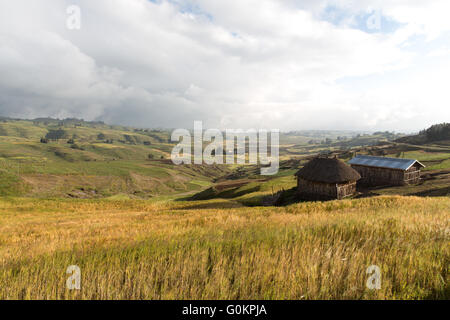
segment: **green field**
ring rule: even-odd
[[[107,197],[123,194],[129,197],[145,198],[197,191],[211,184],[214,179],[228,173],[230,168],[222,166],[173,166],[170,160],[170,154],[173,144],[168,143],[169,136],[168,132],[116,127],[86,122],[64,123],[47,120],[41,122],[9,120],[0,124],[0,172],[1,182],[0,195],[15,196],[78,198]],[[65,132],[63,137],[56,140],[48,140],[46,144],[39,141],[51,131],[60,129]]]

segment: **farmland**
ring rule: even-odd
[[[0,299],[449,299],[449,291],[450,147],[444,143],[420,145],[394,142],[391,133],[359,134],[332,132],[301,132],[282,135],[280,141],[280,171],[276,176],[264,177],[259,175],[259,167],[250,165],[173,165],[169,158],[173,145],[168,131],[136,129],[75,120],[61,121],[45,119],[31,121],[7,119],[0,124]],[[294,173],[312,157],[325,151],[347,161],[354,154],[381,154],[393,157],[415,158],[426,165],[420,184],[402,187],[382,187],[360,192],[353,198],[340,201],[314,202],[291,201],[296,182]],[[81,270],[82,290],[69,291],[66,286],[66,268],[76,264]],[[367,288],[367,268],[372,265],[380,267],[382,285],[380,291]],[[286,193],[287,200],[279,206],[267,205],[266,200],[278,192]],[[45,139],[57,133],[63,135],[57,139]]]
[[[443,299],[449,296],[448,278],[450,198],[431,198],[384,196],[365,199],[296,204],[281,208],[268,207],[250,208],[230,200],[215,200],[192,202],[174,202],[135,200],[69,200],[2,199],[0,203],[1,283],[0,298],[5,299]],[[82,290],[73,292],[65,289],[66,269],[70,265],[78,265],[82,273]],[[382,276],[382,290],[366,289],[366,268],[371,265],[380,266]]]

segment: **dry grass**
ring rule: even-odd
[[[248,208],[231,201],[219,200],[196,202],[155,202],[136,200],[40,200],[11,198],[0,200],[0,298],[5,299],[406,299],[449,299],[448,271],[450,256],[450,199],[389,196],[375,198],[298,204],[282,208]],[[82,291],[66,290],[66,268],[73,264],[80,266],[82,274]],[[382,290],[368,290],[365,285],[367,279],[366,270],[369,265],[378,265],[382,271]]]

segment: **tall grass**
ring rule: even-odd
[[[234,201],[218,200],[198,202],[155,202],[132,200],[105,201],[6,199],[0,200],[0,298],[5,299],[430,299],[449,299],[448,271],[450,256],[450,198],[426,198],[393,196],[362,199],[298,204],[282,208],[252,208],[242,207]],[[77,265],[81,268],[82,288],[79,292],[66,289],[66,270],[69,265]],[[371,290],[366,287],[367,276],[366,269],[372,264],[381,267],[381,290]]]

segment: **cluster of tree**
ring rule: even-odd
[[[420,135],[424,135],[428,141],[450,140],[450,123],[443,123],[434,125],[425,130],[423,130],[418,134]]]
[[[50,129],[48,133],[46,134],[45,138],[49,140],[58,141],[56,140],[62,139],[66,136],[66,132],[63,130],[62,129],[58,129],[54,130],[55,129]]]
[[[97,140],[99,140],[103,141],[103,142],[108,144],[112,144],[114,143],[114,139],[110,138],[112,139],[106,139],[106,137],[104,133],[99,133],[97,136]]]
[[[97,140],[105,140],[106,137],[103,133],[99,133],[97,136]]]
[[[125,134],[124,137],[126,142],[133,145],[136,145],[136,142],[133,136]]]
[[[418,135],[408,136],[397,139],[396,141],[399,142],[415,144],[421,144],[436,141],[450,140],[450,123],[443,123],[439,124],[433,125],[427,129],[420,131]]]

